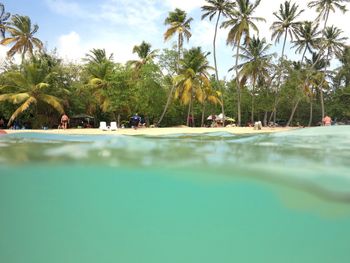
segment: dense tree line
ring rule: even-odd
[[[194,117],[193,126],[204,126],[208,115],[221,112],[236,119],[237,125],[243,126],[258,120],[263,121],[264,125],[279,123],[286,125],[318,125],[326,112],[338,120],[346,123],[350,118],[350,48],[345,44],[347,39],[340,29],[328,23],[329,16],[338,11],[346,12],[345,5],[349,0],[317,0],[308,2],[309,8],[315,8],[319,15],[314,21],[300,21],[299,16],[304,11],[296,4],[286,0],[274,14],[275,20],[271,26],[272,38],[276,44],[283,40],[281,54],[271,53],[271,44],[265,39],[258,36],[259,28],[255,23],[265,18],[253,16],[261,0],[252,1],[246,0],[207,0],[206,5],[202,7],[202,18],[215,21],[215,33],[213,37],[213,48],[214,66],[209,65],[208,58],[212,53],[203,51],[201,47],[194,47],[188,50],[183,48],[183,41],[190,41],[192,20],[185,11],[178,9],[172,10],[164,20],[165,27],[164,40],[176,39],[173,49],[153,50],[151,44],[144,41],[131,49],[140,59],[121,64],[113,61],[113,54],[107,54],[104,49],[92,49],[82,60],[82,64],[66,64],[54,51],[50,52],[46,51],[41,40],[35,37],[40,26],[31,23],[30,17],[16,14],[11,16],[0,2],[0,18],[1,44],[9,47],[6,60],[1,62],[0,77],[0,117],[6,120],[9,127],[17,120],[33,128],[45,126],[56,127],[61,114],[65,112],[71,116],[82,113],[94,116],[95,120],[117,121],[118,125],[126,124],[133,113],[139,113],[148,125],[169,126],[184,124],[189,125],[190,116]],[[235,77],[231,80],[225,81],[219,78],[220,61],[217,61],[216,40],[217,33],[220,28],[228,28],[227,45],[234,46],[232,69]],[[285,48],[288,41],[300,56],[300,61],[289,61],[285,55]],[[16,64],[13,58],[18,53],[22,61]],[[334,69],[330,63],[337,59],[339,67]]]

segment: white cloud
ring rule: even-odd
[[[189,12],[204,5],[207,2],[204,0],[180,0],[182,1],[176,0],[164,0],[164,3],[173,10],[173,9],[177,8],[187,11],[185,12]]]
[[[60,36],[58,40],[58,52],[65,60],[72,61],[77,61],[81,59],[84,54],[83,52],[84,52],[81,46],[81,43],[79,34],[73,31],[68,34]]]

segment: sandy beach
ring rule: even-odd
[[[260,130],[256,130],[252,127],[247,127],[205,128],[197,127],[199,128],[181,127],[172,127],[168,128],[147,128],[131,129],[129,128],[119,129],[115,131],[103,131],[96,128],[88,129],[65,129],[67,130],[60,129],[38,130],[31,129],[29,130],[5,130],[7,134],[18,133],[23,133],[32,132],[50,134],[58,134],[81,135],[113,135],[111,134],[120,135],[143,135],[154,136],[176,134],[199,134],[217,132],[226,132],[234,134],[243,134],[266,133],[270,133],[286,131],[298,128],[293,127],[274,127],[264,127]]]

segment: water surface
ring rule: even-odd
[[[27,133],[0,136],[0,262],[30,263],[65,262],[69,263],[110,262],[289,262],[350,262],[350,127],[333,126],[291,131],[273,134],[243,135],[237,136],[226,133],[215,133],[200,135],[187,135],[183,134],[157,137],[112,135],[88,136]]]

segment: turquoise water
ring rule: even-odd
[[[0,263],[38,263],[143,262],[147,263],[170,262],[308,262],[350,263],[350,126],[334,126],[298,130],[275,134],[268,134],[237,136],[225,133],[198,135],[178,135],[157,137],[135,136],[77,136],[27,133],[0,136]]]

